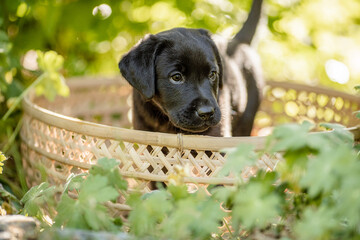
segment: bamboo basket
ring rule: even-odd
[[[219,184],[232,184],[234,179],[227,177],[221,178],[217,176],[227,158],[227,154],[220,151],[226,148],[230,148],[242,143],[249,143],[254,144],[257,150],[263,150],[266,136],[236,137],[216,137],[160,133],[140,131],[131,129],[131,88],[122,78],[97,78],[83,77],[67,80],[72,94],[67,98],[57,97],[54,102],[49,102],[42,97],[36,97],[34,93],[27,95],[23,101],[24,113],[23,125],[21,131],[21,149],[27,184],[31,187],[42,182],[46,178],[48,182],[55,185],[62,184],[71,173],[80,173],[88,170],[98,159],[103,157],[114,158],[120,161],[119,168],[122,174],[127,180],[129,184],[129,191],[138,190],[145,192],[151,191],[151,181],[167,182],[168,176],[174,172],[174,165],[187,165],[190,170],[190,176],[185,178],[185,183],[198,185]],[[254,135],[266,135],[273,126],[287,122],[299,122],[306,120],[316,123],[323,122],[333,122],[345,125],[353,132],[356,138],[360,138],[359,127],[359,121],[352,112],[359,110],[360,102],[359,97],[331,90],[296,84],[273,82],[268,82],[265,91],[265,96],[255,122]],[[256,167],[244,169],[242,177],[246,178],[254,174],[259,167],[268,170],[274,169],[279,158],[264,155],[258,162]],[[318,132],[314,134],[328,134],[325,132]]]

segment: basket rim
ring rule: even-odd
[[[235,147],[241,143],[245,143],[254,145],[256,150],[262,150],[268,136],[253,136],[231,137],[217,137],[201,135],[188,135],[156,132],[144,131],[111,126],[82,120],[55,112],[41,107],[33,102],[34,92],[30,91],[23,99],[22,104],[25,113],[49,125],[65,129],[74,132],[95,137],[103,138],[149,145],[166,146],[181,149],[193,149],[200,150],[219,151],[228,148]],[[353,100],[360,103],[360,97],[330,89],[315,86],[311,86],[295,83],[268,81],[265,84],[274,87],[281,87],[299,89],[307,91],[314,91],[315,87],[317,93],[331,94]],[[79,79],[86,79],[86,87],[89,87],[101,85],[114,84],[114,81],[119,81],[122,79],[118,77],[108,78],[110,77],[74,77],[68,79],[68,86],[75,88],[80,88],[84,86],[84,80],[79,81]],[[355,139],[360,139],[360,124],[345,128],[353,133]],[[314,132],[310,134],[327,134],[332,131],[324,131],[322,132]]]

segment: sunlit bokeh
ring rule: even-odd
[[[32,71],[38,70],[37,58],[37,54],[35,50],[29,50],[29,51],[25,53],[22,64],[25,69]]]
[[[119,74],[117,63],[123,54],[148,33],[154,34],[175,27],[204,28],[217,35],[230,39],[239,30],[246,19],[251,5],[252,0],[237,1],[233,0],[147,1],[140,0],[108,1],[94,3],[80,0],[61,2],[46,0],[37,2],[13,2],[13,10],[6,21],[6,32],[10,39],[16,43],[15,48],[23,52],[21,65],[26,69],[34,72],[37,68],[35,56],[31,49],[55,50],[65,57],[65,76],[98,74],[115,76]],[[359,23],[360,1],[356,0],[264,0],[263,14],[253,44],[261,58],[265,78],[269,80],[295,82],[311,85],[321,85],[343,91],[354,92],[354,86],[360,82],[360,30]],[[14,46],[6,41],[0,44],[0,53],[5,53],[11,50]]]
[[[106,19],[107,18],[111,15],[112,11],[111,7],[107,4],[102,4],[98,6],[97,6],[93,9],[92,13],[94,16],[98,16],[102,18],[102,19]]]
[[[333,59],[329,59],[331,60],[326,61],[325,65],[325,69],[328,76],[331,81],[343,84],[347,83],[349,80],[350,75],[348,67],[343,63],[339,61]]]

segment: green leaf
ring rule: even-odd
[[[187,198],[178,202],[173,211],[167,218],[165,222],[161,225],[161,229],[165,237],[165,239],[174,237],[174,239],[190,239],[194,238],[192,231],[193,226],[190,226],[196,221],[193,219],[198,219],[201,213],[196,209],[196,205],[193,198]],[[176,228],[172,227],[176,225]],[[195,223],[198,224],[199,222]]]
[[[66,224],[67,222],[73,218],[76,218],[79,211],[80,210],[78,204],[75,199],[70,198],[67,194],[63,194],[56,209],[58,213],[57,214],[54,220],[55,221],[54,226],[59,227]]]
[[[118,189],[119,190],[127,190],[127,181],[123,179],[120,173],[120,171],[118,167],[119,163],[119,161],[115,159],[102,158],[98,160],[97,165],[93,166],[92,167],[89,172],[92,175],[98,175],[107,177],[110,185]]]
[[[234,197],[238,189],[234,186],[225,186],[221,187],[218,187],[212,190],[211,192],[214,198],[215,199],[222,203],[223,207],[227,209],[231,209],[233,207]]]
[[[47,72],[53,73],[58,71],[62,68],[64,61],[63,57],[55,52],[56,51],[48,51],[44,53],[40,51],[37,51],[38,58],[37,59],[39,67],[42,71]]]
[[[49,51],[44,53],[40,51],[37,51],[38,58],[37,59],[39,67],[44,73],[38,78],[42,78],[39,84],[35,87],[35,91],[37,95],[44,95],[48,100],[53,101],[57,95],[63,96],[65,97],[69,95],[69,89],[65,82],[64,78],[58,71],[62,68],[64,60],[62,56],[57,54],[55,51]]]
[[[231,198],[233,193],[234,192],[238,189],[234,186],[220,186],[222,187],[217,187],[211,190],[211,194],[215,197],[215,199],[219,200],[221,202],[227,201],[227,199]]]
[[[280,176],[280,179],[285,182],[289,182],[295,188],[298,184],[303,175],[306,170],[307,162],[308,162],[309,152],[305,149],[306,150],[301,150],[286,152],[284,155],[285,161],[280,161],[277,166],[276,169]]]
[[[314,197],[321,193],[324,194],[329,194],[340,186],[342,179],[348,174],[349,167],[351,167],[351,161],[355,158],[353,153],[351,149],[346,145],[338,145],[337,148],[328,149],[327,151],[324,151],[309,161],[307,171],[304,175],[300,182],[301,186],[308,189],[309,196]]]
[[[145,193],[143,196],[140,192],[135,192],[131,193],[127,199],[126,198],[126,203],[130,206],[136,206],[141,204],[142,200],[144,200],[151,196],[151,195],[156,194],[156,193],[161,190],[156,190],[149,193]]]
[[[82,184],[81,186],[81,190],[79,194],[79,201],[82,202],[90,202],[94,201],[94,203],[102,203],[106,201],[108,201],[115,200],[119,195],[119,194],[113,187],[109,186],[108,185],[108,180],[106,177],[97,175],[94,176],[90,174]]]
[[[244,189],[240,189],[236,194],[234,201],[234,206],[232,211],[233,225],[235,229],[239,229],[239,225],[243,226],[248,229],[251,229],[255,227],[263,228],[273,220],[279,215],[280,203],[280,198],[275,194],[271,192],[269,186],[264,185],[259,182],[255,182],[247,185]]]
[[[90,210],[84,211],[84,217],[86,221],[86,223],[91,227],[89,228],[97,231],[107,229],[105,230],[112,231],[116,231],[116,227],[109,215],[108,210],[105,206],[101,205],[97,205],[95,209],[95,212],[94,210]]]
[[[68,192],[70,189],[70,191],[75,190],[79,190],[82,182],[84,181],[84,177],[88,175],[87,173],[76,174],[72,173],[68,176],[68,177],[64,186],[63,194]]]
[[[176,202],[172,212],[167,216],[166,220],[161,225],[161,231],[164,232],[164,239],[210,239],[211,233],[218,233],[222,218],[226,215],[221,209],[218,202],[211,198],[200,188],[195,194],[192,194],[187,198],[182,199]],[[172,227],[176,225],[176,228]]]
[[[337,124],[323,123],[319,125],[329,130],[331,129],[333,130],[329,135],[334,143],[347,143],[351,145],[352,145],[354,141],[354,137],[352,133],[347,130],[346,129],[343,125]]]
[[[356,117],[360,119],[360,111],[356,111],[355,114],[356,112]]]
[[[23,197],[20,201],[23,203],[25,203],[35,198],[41,194],[42,192],[43,191],[49,187],[49,183],[44,182],[40,184],[40,185],[32,187]]]
[[[170,211],[172,207],[171,202],[167,200],[169,195],[165,190],[159,190],[150,195],[144,200],[142,200],[139,194],[132,195],[128,202],[133,209],[130,213],[129,218],[129,222],[131,227],[130,231],[138,236],[143,236],[148,235],[152,233],[156,233],[156,229],[157,223],[161,223],[165,216]]]
[[[279,126],[274,129],[273,134],[269,137],[271,141],[275,141],[275,145],[271,148],[273,152],[285,151],[283,150],[291,151],[298,150],[307,146],[308,133],[310,129],[314,128],[314,125],[306,121],[301,124],[302,125],[296,124],[286,124]]]
[[[336,221],[334,217],[334,212],[331,208],[322,207],[319,209],[313,209],[312,207],[308,207],[304,212],[303,216],[302,216],[301,220],[296,223],[294,229],[296,235],[296,239],[302,240],[302,239],[306,240],[313,239],[329,239],[330,233],[340,226],[339,221]]]
[[[105,171],[110,171],[116,167],[120,164],[119,160],[118,160],[111,158],[110,159],[105,157],[104,158],[98,159],[97,163],[98,164],[94,166],[97,167],[98,167]],[[97,174],[95,170],[95,169],[90,170],[93,171],[93,174]]]
[[[80,184],[80,191],[78,195],[78,199],[72,199],[64,192],[60,202],[57,208],[58,214],[56,218],[55,217],[56,226],[65,226],[75,228],[115,231],[116,229],[111,217],[108,212],[108,209],[102,204],[107,201],[115,200],[119,194],[117,190],[113,187],[109,186],[107,177],[98,175],[90,175]]]
[[[51,186],[47,183],[44,182],[37,186],[32,187],[23,197],[20,201],[24,204],[24,213],[42,220],[44,215],[44,207],[45,203],[49,208],[51,208],[55,205],[53,197],[55,192],[55,186]]]
[[[172,184],[170,184],[167,189],[170,193],[174,199],[176,201],[180,199],[188,197],[189,195],[187,187],[187,185],[181,185],[177,186]]]
[[[227,160],[224,165],[219,174],[221,176],[225,176],[230,174],[231,173],[239,175],[244,169],[244,167],[248,166],[252,166],[256,163],[257,157],[256,153],[254,151],[254,145],[246,144],[242,144],[237,147],[233,149],[228,150],[228,156]]]
[[[360,221],[360,200],[359,202],[360,194],[360,174],[359,176],[360,168],[360,161],[353,154],[352,158],[344,156],[342,165],[343,164],[341,181],[340,185],[333,194],[336,205],[334,208],[336,212],[340,219],[346,219],[347,222],[350,229],[357,227]]]
[[[50,101],[53,101],[57,95],[63,96],[65,97],[69,95],[70,91],[67,85],[66,85],[64,77],[57,73],[53,72],[54,73],[49,73],[45,72],[42,76],[43,78],[41,82],[35,87],[35,91],[38,96],[43,95]]]
[[[219,203],[211,199],[208,199],[208,200],[204,202],[197,207],[198,211],[201,213],[198,219],[197,219],[193,222],[192,226],[194,229],[195,236],[200,239],[205,239],[210,237],[212,233],[216,233],[219,232],[219,228],[221,224],[223,217],[225,217],[226,213],[220,208]]]

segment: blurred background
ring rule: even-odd
[[[122,55],[145,34],[154,33],[178,26],[209,29],[213,33],[231,37],[239,30],[246,18],[251,5],[252,0],[168,0],[164,1],[142,0],[129,1],[125,0],[39,0],[35,1],[13,0],[0,0],[0,70],[1,88],[0,101],[16,95],[36,77],[37,66],[35,50],[54,50],[65,58],[63,71],[64,77],[79,75],[102,75],[111,76],[119,74],[117,64]],[[314,85],[322,85],[349,92],[355,92],[352,87],[360,82],[360,0],[265,0],[263,14],[254,45],[261,57],[266,79],[281,81],[293,81]]]

